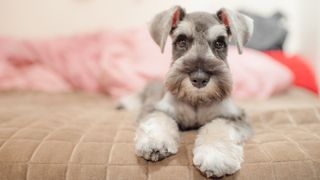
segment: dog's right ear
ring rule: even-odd
[[[247,16],[243,14],[229,10],[229,9],[222,8],[217,12],[217,16],[221,22],[225,25],[228,34],[231,35],[235,42],[237,46],[239,54],[243,53],[242,52],[243,47],[249,40],[252,35],[254,27],[253,20]]]
[[[179,6],[175,6],[167,10],[162,12],[156,15],[153,19],[150,26],[150,32],[151,36],[155,42],[159,45],[162,53],[163,53],[165,45],[165,44],[170,33],[178,24],[184,17],[185,15],[185,11]]]

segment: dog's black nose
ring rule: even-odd
[[[210,79],[210,77],[208,73],[201,71],[203,70],[199,70],[190,74],[190,79],[192,83],[193,86],[199,88],[205,87],[209,81]]]

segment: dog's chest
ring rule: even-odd
[[[156,109],[165,112],[174,118],[182,129],[186,129],[195,128],[199,127],[211,121],[218,116],[221,115],[228,113],[228,103],[224,103],[214,104],[210,106],[208,106],[194,107],[188,104],[175,100],[170,94],[166,94],[162,100],[156,105]]]
[[[175,119],[179,125],[182,129],[196,128],[201,126],[214,119],[217,115],[217,111],[214,108],[216,107],[200,107],[196,108],[182,103],[179,103],[174,106],[175,112]]]

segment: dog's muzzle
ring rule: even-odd
[[[205,87],[208,83],[210,79],[210,75],[202,70],[200,69],[198,69],[198,70],[194,72],[189,75],[190,80],[193,86],[200,89],[201,88]]]

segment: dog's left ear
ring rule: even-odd
[[[242,51],[243,47],[249,40],[252,35],[254,26],[253,24],[253,20],[247,16],[237,12],[232,11],[228,9],[222,8],[217,13],[217,15],[220,21],[225,25],[227,29],[228,35],[231,35],[237,46],[239,54],[242,54]]]
[[[169,35],[173,28],[177,27],[178,23],[183,19],[185,15],[185,11],[179,6],[175,6],[171,8],[156,15],[153,19],[150,25],[150,29],[149,29],[151,36],[155,42],[159,45],[162,53],[163,53],[165,45],[166,42]]]

